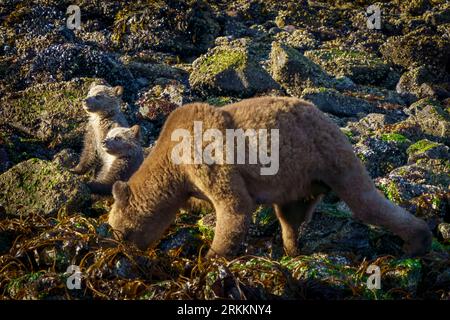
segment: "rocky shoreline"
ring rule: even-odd
[[[205,1],[183,0],[124,2],[114,1],[76,1],[81,11],[81,30],[68,30],[66,10],[72,1],[40,0],[4,0],[0,5],[0,271],[0,299],[216,299],[450,299],[450,4],[443,0],[382,1],[375,3],[381,10],[382,29],[371,31],[367,26],[366,9],[372,1]],[[114,240],[105,221],[112,199],[92,196],[86,186],[89,176],[79,177],[68,171],[78,160],[87,119],[81,103],[93,81],[125,87],[121,108],[130,124],[141,125],[143,147],[151,148],[168,114],[182,104],[200,100],[219,106],[248,97],[267,95],[295,96],[313,102],[335,122],[347,136],[378,187],[388,198],[427,222],[434,235],[432,251],[421,259],[402,257],[401,240],[382,229],[364,225],[352,219],[349,209],[333,194],[327,195],[310,224],[303,227],[299,241],[302,255],[295,258],[283,257],[279,227],[272,210],[261,208],[254,215],[251,234],[246,243],[246,255],[233,261],[217,260],[199,263],[198,254],[206,251],[213,234],[214,214],[203,210],[180,213],[176,223],[155,251],[143,252]],[[82,290],[68,290],[65,286],[70,265],[80,266],[83,275]],[[373,264],[380,267],[382,288],[378,290],[367,289],[367,267]]]

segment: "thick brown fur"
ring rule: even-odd
[[[291,255],[297,254],[298,225],[309,218],[322,193],[330,188],[353,210],[354,217],[367,223],[386,227],[404,240],[406,252],[412,255],[424,254],[430,248],[431,234],[426,223],[385,199],[375,187],[367,172],[355,154],[347,138],[333,122],[312,104],[295,98],[281,97],[259,97],[245,100],[219,108],[200,103],[186,105],[176,110],[168,117],[155,147],[139,169],[127,183],[118,181],[113,187],[115,202],[109,216],[109,223],[122,234],[123,238],[131,241],[143,249],[156,244],[173,221],[177,211],[192,196],[206,199],[213,204],[217,217],[214,239],[208,257],[216,255],[231,257],[236,255],[247,232],[252,213],[258,204],[273,204],[282,227],[283,239],[286,252]],[[171,159],[171,149],[179,142],[170,140],[174,129],[185,128],[193,134],[193,121],[203,121],[203,129],[216,128],[224,132],[230,128],[258,128],[279,129],[279,172],[275,175],[260,175],[261,165],[239,164],[212,165],[202,164],[174,164]]]
[[[139,167],[142,163],[144,159],[143,150],[139,142],[140,127],[137,125],[127,128],[117,127],[109,131],[106,137],[102,143],[102,147],[109,156],[105,158],[103,166],[101,170],[94,181],[87,183],[92,192],[99,194],[108,195],[112,193],[112,185],[119,180],[127,181],[131,176]]]

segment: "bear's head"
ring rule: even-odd
[[[147,212],[143,212],[130,203],[133,196],[129,186],[126,182],[118,181],[113,186],[112,192],[114,199],[114,203],[108,217],[108,222],[115,231],[115,239],[128,241],[134,243],[139,249],[143,250],[155,246],[165,230],[166,224]]]
[[[83,102],[83,107],[87,112],[92,113],[110,113],[117,110],[120,104],[121,96],[123,92],[123,86],[110,87],[105,85],[92,84],[86,97]]]
[[[106,137],[102,142],[102,146],[105,151],[110,154],[118,157],[130,155],[135,149],[140,148],[139,139],[140,129],[139,125],[135,125],[134,127],[128,128],[119,127],[111,129],[108,133]]]

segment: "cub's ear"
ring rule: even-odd
[[[130,129],[132,133],[136,139],[139,139],[140,135],[140,127],[139,125],[135,125],[130,128]]]
[[[127,183],[122,181],[119,181],[115,182],[112,189],[112,193],[115,201],[118,202],[119,205],[123,205],[127,204],[131,191]]]
[[[124,88],[122,87],[124,86],[117,86],[113,88],[113,90],[116,96],[122,96]]]

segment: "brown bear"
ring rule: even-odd
[[[183,106],[172,112],[165,123],[155,147],[135,174],[127,182],[117,181],[113,187],[114,204],[109,215],[109,223],[116,230],[119,237],[132,242],[142,249],[155,245],[162,237],[165,231],[175,219],[177,211],[191,197],[208,200],[213,206],[217,215],[214,239],[207,257],[217,256],[232,257],[236,255],[245,237],[252,214],[259,203],[273,205],[281,225],[283,242],[287,254],[296,256],[298,231],[300,224],[311,216],[315,206],[324,192],[331,189],[351,208],[355,218],[370,224],[386,227],[405,241],[404,248],[409,255],[420,255],[427,252],[431,245],[431,233],[426,223],[386,199],[376,188],[363,165],[355,154],[347,138],[332,121],[312,104],[296,98],[282,97],[260,97],[245,100],[219,108],[203,103],[194,103]],[[174,163],[173,150],[179,146],[179,141],[173,139],[173,133],[181,129],[195,136],[195,122],[201,122],[204,129],[213,129],[225,134],[229,128],[240,129],[259,128],[278,129],[278,141],[279,167],[277,173],[270,175],[261,174],[266,164],[259,163]],[[207,144],[203,140],[201,148]]]
[[[103,157],[103,165],[95,180],[88,183],[88,186],[94,193],[107,195],[111,193],[113,184],[119,180],[127,181],[130,177],[139,167],[144,160],[143,151],[139,141],[140,129],[139,125],[135,125],[130,128],[117,127],[109,131],[102,143],[102,147],[106,156]]]

